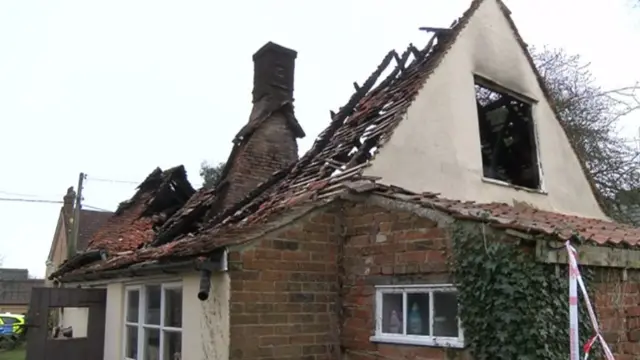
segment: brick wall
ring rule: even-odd
[[[276,235],[266,237],[245,250],[230,254],[231,296],[231,359],[341,359],[345,360],[398,359],[469,359],[467,351],[434,347],[374,343],[369,340],[374,333],[375,285],[398,284],[452,283],[447,261],[451,244],[446,230],[433,221],[405,212],[388,210],[365,204],[343,204],[335,209],[313,215]],[[588,285],[597,293],[593,301],[596,307],[603,333],[619,360],[640,359],[640,271],[628,271],[627,280],[623,282],[621,269],[596,268],[595,280]]]
[[[372,343],[369,339],[374,333],[375,305],[374,286],[398,283],[451,283],[447,262],[448,250],[450,243],[445,230],[429,219],[419,217],[407,212],[392,212],[379,207],[359,204],[346,209],[347,236],[345,240],[344,259],[344,267],[346,274],[344,286],[344,326],[341,340],[349,360],[372,359],[445,359],[452,352],[458,351],[441,348]]]
[[[262,182],[270,178],[272,174],[286,167],[298,159],[297,151],[298,151],[297,143],[284,113],[278,112],[274,114],[253,132],[245,144],[241,145],[233,161],[232,166],[226,179],[230,182],[224,201],[225,206],[235,203],[243,198]]]
[[[587,284],[595,292],[595,297],[592,301],[597,310],[602,333],[616,356],[616,360],[640,359],[640,271],[630,269],[627,274],[627,279],[623,280],[621,269],[595,268],[595,277],[591,284]]]
[[[230,315],[231,339],[230,359],[301,359],[310,360],[335,359],[334,352],[339,351],[338,322],[335,311],[338,298],[337,279],[338,270],[337,253],[340,229],[335,214],[328,212],[313,215],[276,235],[269,236],[244,250],[230,253],[231,283]]]

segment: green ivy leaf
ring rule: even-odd
[[[563,360],[568,357],[567,341],[568,337],[567,321],[568,317],[568,286],[566,267],[562,267],[561,276],[557,276],[554,266],[536,262],[532,252],[523,251],[522,246],[503,238],[499,238],[491,232],[482,232],[478,225],[470,226],[464,222],[453,225],[451,264],[459,293],[460,315],[472,356],[476,359],[540,359]],[[590,333],[586,311],[581,303],[580,310],[581,340],[583,344]],[[587,285],[592,277],[591,272],[586,268],[581,270]]]

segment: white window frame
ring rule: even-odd
[[[160,345],[158,350],[159,356],[158,360],[173,360],[171,359],[163,359],[164,353],[164,342],[165,332],[173,332],[178,333],[182,336],[183,328],[164,326],[165,320],[166,290],[173,289],[180,289],[182,294],[183,287],[181,283],[150,283],[146,284],[125,287],[123,319],[122,350],[122,358],[128,360],[140,360],[144,359],[146,348],[144,342],[144,329],[158,329],[160,337]],[[146,324],[146,316],[147,310],[146,306],[147,300],[147,286],[161,286],[160,317],[160,325]],[[127,338],[127,327],[137,327],[137,359],[130,358],[126,356]],[[131,322],[127,321],[130,291],[138,291],[139,296],[138,305],[138,318],[137,322]],[[181,325],[184,326],[182,318]]]
[[[407,335],[407,316],[403,313],[403,334],[382,333],[383,298],[383,294],[400,293],[403,295],[403,308],[406,312],[407,302],[407,294],[418,293],[422,294],[429,293],[429,325],[431,329],[430,333],[433,333],[433,293],[452,292],[458,292],[453,284],[439,284],[437,285],[384,285],[375,287],[375,335],[370,337],[370,341],[375,342],[425,346],[456,348],[462,348],[465,346],[464,339],[464,332],[458,315],[458,337],[427,336],[419,335]]]

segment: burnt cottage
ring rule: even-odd
[[[533,336],[550,353],[557,342],[568,352],[564,241],[574,241],[600,318],[603,333],[620,360],[640,357],[640,252],[640,229],[610,221],[590,179],[572,147],[542,81],[504,3],[498,0],[474,0],[463,16],[446,29],[430,29],[435,35],[423,48],[410,45],[402,52],[390,51],[367,79],[355,84],[354,94],[334,113],[308,153],[299,158],[296,139],[306,136],[295,115],[293,100],[295,51],[269,42],[254,54],[253,106],[248,122],[238,132],[220,181],[214,189],[195,190],[186,179],[185,168],[156,169],[91,238],[86,250],[65,261],[50,276],[59,286],[46,291],[91,294],[88,335],[94,345],[76,351],[103,355],[102,359],[319,359],[449,359],[490,354],[492,344],[516,344],[500,351],[522,351],[514,357],[533,356],[511,336],[510,324],[547,329]],[[30,341],[47,344],[53,340],[33,330]],[[487,308],[473,313],[474,302]],[[33,309],[34,322],[44,315]],[[527,309],[543,309],[531,315]],[[490,324],[480,330],[479,321]],[[537,358],[553,358],[539,352]]]

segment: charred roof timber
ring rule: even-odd
[[[106,264],[94,266],[102,270],[131,269],[129,265],[152,259],[163,260],[205,255],[231,244],[243,241],[236,236],[228,237],[224,235],[228,226],[235,223],[238,228],[249,227],[281,209],[290,205],[302,195],[322,191],[332,195],[346,181],[373,181],[373,178],[364,176],[362,172],[377,149],[385,144],[432,69],[436,67],[455,36],[445,38],[434,36],[421,50],[410,44],[401,55],[395,51],[388,52],[378,67],[357,89],[344,106],[335,113],[331,112],[331,123],[317,138],[311,150],[298,160],[295,139],[304,133],[296,130],[297,121],[293,115],[293,68],[296,52],[272,43],[265,45],[254,57],[256,71],[274,72],[255,76],[253,109],[248,123],[234,139],[234,146],[217,187],[212,190],[201,189],[186,204],[159,227],[154,228],[156,233],[150,245],[140,253],[123,254]],[[271,145],[273,156],[265,160],[264,144]],[[207,286],[203,284],[201,297],[206,297]],[[176,242],[169,248],[161,247],[168,242]],[[391,70],[388,76],[381,78],[384,70]],[[274,66],[270,71],[267,63]],[[204,271],[204,282],[208,275]],[[269,168],[261,168],[268,163]]]
[[[448,36],[434,35],[425,48],[419,51],[410,45],[402,55],[390,51],[375,72],[361,85],[355,85],[356,91],[345,105],[336,113],[331,112],[331,122],[316,140],[312,148],[301,159],[286,166],[268,176],[264,173],[259,174],[264,180],[251,188],[244,183],[235,196],[243,196],[236,201],[224,197],[233,185],[255,175],[240,171],[235,179],[230,175],[241,167],[253,170],[248,153],[256,151],[244,146],[256,138],[265,129],[264,122],[284,124],[282,116],[287,109],[292,114],[291,101],[276,109],[278,118],[267,112],[265,117],[251,115],[250,126],[256,133],[237,138],[220,186],[212,190],[201,189],[160,227],[152,229],[158,236],[153,244],[143,249],[114,254],[108,261],[83,268],[59,272],[62,282],[150,274],[193,268],[203,272],[199,298],[208,298],[210,290],[210,272],[216,271],[212,253],[246,243],[282,227],[282,222],[272,220],[283,217],[293,221],[334,200],[365,192],[380,196],[384,204],[390,199],[402,202],[403,210],[408,203],[429,211],[436,210],[460,219],[482,221],[498,228],[510,228],[537,234],[552,235],[566,241],[576,229],[599,244],[624,242],[629,245],[637,245],[640,230],[605,221],[598,221],[543,211],[523,211],[503,203],[478,204],[447,199],[432,193],[417,194],[394,186],[377,183],[378,178],[364,175],[363,170],[369,163],[366,155],[385,145],[429,76],[438,66],[481,2],[475,0],[465,14],[455,22]],[[520,137],[518,144],[526,145],[525,126],[514,126],[513,138]],[[522,113],[523,106],[510,100],[510,113]],[[548,101],[550,96],[540,75],[536,72],[539,85]],[[382,74],[396,60],[390,75],[376,86]],[[261,108],[259,100],[253,104],[255,114],[265,114],[265,107]],[[525,47],[511,19],[507,18],[521,46]],[[497,160],[502,160],[509,153],[491,151],[490,156],[498,153]],[[511,146],[509,150],[525,151],[526,147]],[[483,104],[488,109],[507,102],[498,102],[493,105]],[[223,272],[228,268],[220,262],[218,269]],[[533,61],[525,50],[528,60],[535,72]],[[280,84],[293,84],[293,77],[290,82],[278,80]],[[203,214],[210,208],[216,209],[215,213]],[[497,130],[486,126],[482,131],[490,131]],[[219,199],[224,199],[224,206],[218,206]],[[602,230],[606,235],[593,236]],[[500,161],[494,169],[500,171]],[[517,173],[512,166],[508,172]],[[289,130],[286,136],[294,137]],[[202,261],[212,261],[203,266]],[[142,226],[145,234],[150,232]]]
[[[427,32],[432,32],[436,33],[447,32],[451,31],[451,28],[447,28],[431,27],[420,27],[419,30]]]

